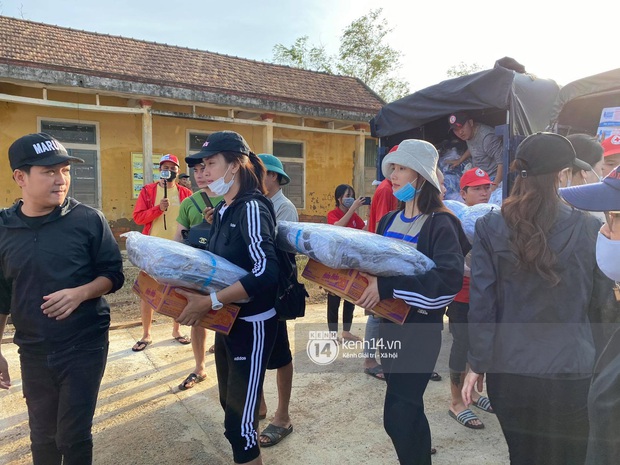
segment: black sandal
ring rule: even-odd
[[[205,380],[207,378],[205,374],[205,376],[201,376],[197,374],[192,372],[187,377],[179,386],[179,390],[184,391],[193,388],[196,384],[201,382]]]

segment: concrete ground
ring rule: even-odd
[[[215,465],[232,463],[231,449],[223,434],[223,413],[219,404],[213,356],[208,356],[207,369],[209,374],[207,380],[182,393],[177,386],[194,367],[191,346],[182,346],[172,340],[168,317],[156,315],[153,344],[141,353],[133,353],[130,348],[141,335],[141,327],[111,330],[109,358],[94,421],[94,464],[160,464],[189,463]],[[382,426],[382,408],[385,384],[364,374],[356,350],[340,348],[338,357],[332,364],[321,366],[313,363],[306,351],[310,330],[325,330],[325,306],[321,304],[308,306],[306,318],[288,323],[295,363],[291,411],[294,432],[280,444],[263,450],[264,463],[278,465],[310,464],[314,465],[343,464],[398,464],[396,454]],[[433,445],[439,451],[433,458],[433,464],[495,465],[508,463],[507,447],[495,415],[473,409],[487,427],[482,430],[467,429],[448,416],[449,384],[447,364],[451,340],[446,324],[437,370],[444,380],[430,383],[425,396],[426,409],[433,435]],[[8,360],[13,383],[11,390],[0,392],[0,464],[20,465],[30,463],[27,414],[22,394],[17,347],[13,344],[3,344],[2,352]],[[260,423],[261,430],[266,427],[277,402],[274,372],[267,372],[264,389],[270,412]],[[365,317],[362,310],[357,308],[352,332],[363,337]],[[214,339],[210,333],[208,344]]]

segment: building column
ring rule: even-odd
[[[261,119],[267,123],[263,128],[263,142],[262,153],[273,154],[273,123],[275,116],[274,114],[266,113],[260,115]]]
[[[354,125],[354,128],[360,132],[356,137],[354,159],[353,182],[354,189],[358,197],[366,195],[367,190],[367,186],[365,186],[365,127],[362,125]]]
[[[153,173],[152,166],[153,162],[152,117],[151,109],[152,105],[152,101],[144,100],[139,100],[140,105],[143,110],[142,118],[143,164],[143,168],[144,186],[153,182]]]

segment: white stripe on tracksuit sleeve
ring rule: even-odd
[[[420,308],[432,310],[442,309],[452,302],[456,294],[440,296],[434,298],[430,298],[418,293],[404,290],[394,289],[393,294],[393,298],[404,300],[408,305]]]
[[[262,242],[261,231],[260,212],[258,204],[256,200],[253,200],[246,203],[246,209],[248,224],[248,232],[250,239],[250,243],[248,247],[250,255],[254,264],[252,271],[255,277],[261,276],[265,271],[267,263],[266,256],[261,246]]]

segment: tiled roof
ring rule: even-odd
[[[370,114],[376,113],[382,107],[382,101],[360,81],[354,78],[309,71],[245,59],[204,51],[72,29],[7,17],[0,16],[0,63],[96,76],[119,80],[161,85],[229,95]]]

